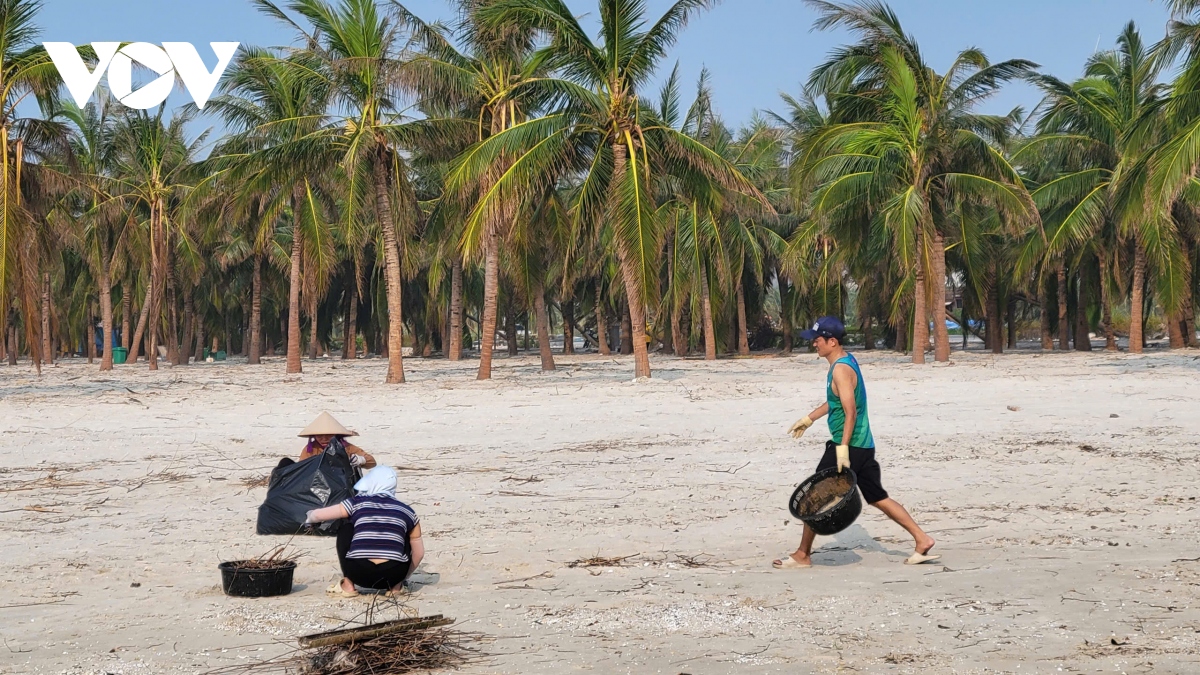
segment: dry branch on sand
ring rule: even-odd
[[[269,486],[270,475],[263,475],[261,476],[252,476],[243,478],[240,482],[241,485],[248,490],[261,488]]]
[[[629,560],[636,557],[641,554],[634,554],[629,556],[617,557],[607,557],[595,556],[572,561],[566,565],[570,568],[577,568],[581,567],[585,568],[596,567],[618,567],[625,566],[625,561]]]

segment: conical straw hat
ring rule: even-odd
[[[342,425],[327,412],[322,412],[317,418],[300,432],[297,436],[304,437],[323,435],[348,436],[358,436],[357,432],[349,430]]]

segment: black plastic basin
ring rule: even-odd
[[[296,565],[295,561],[287,561],[279,566],[271,569],[250,569],[241,567],[246,561],[228,561],[218,565],[222,575],[222,588],[226,595],[244,597],[261,597],[285,595],[290,593],[293,581],[293,575]]]
[[[792,515],[805,523],[819,535],[832,535],[850,526],[861,513],[862,503],[856,483],[856,475],[849,468],[840,473],[835,466],[819,471],[801,483],[790,498],[789,509]]]

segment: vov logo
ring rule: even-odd
[[[134,42],[123,46],[118,42],[91,42],[97,58],[97,66],[90,71],[74,45],[68,42],[45,42],[44,46],[78,106],[84,107],[107,70],[109,90],[125,106],[136,109],[148,109],[158,106],[171,94],[177,73],[199,109],[203,109],[240,43],[234,42],[209,42],[218,60],[217,65],[211,72],[207,69],[194,46],[185,42],[164,42],[161,47],[150,43]],[[157,78],[133,92],[132,69],[134,60],[157,74]]]

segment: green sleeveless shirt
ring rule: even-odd
[[[835,444],[841,444],[845,420],[845,412],[839,398],[834,392],[832,387],[834,367],[841,362],[847,364],[856,372],[857,380],[854,394],[856,409],[856,418],[855,425],[850,441],[850,446],[862,448],[875,448],[869,422],[866,392],[862,374],[858,364],[852,355],[848,355],[837,360],[829,369],[827,377],[827,403],[830,409],[828,416],[828,427]]]

